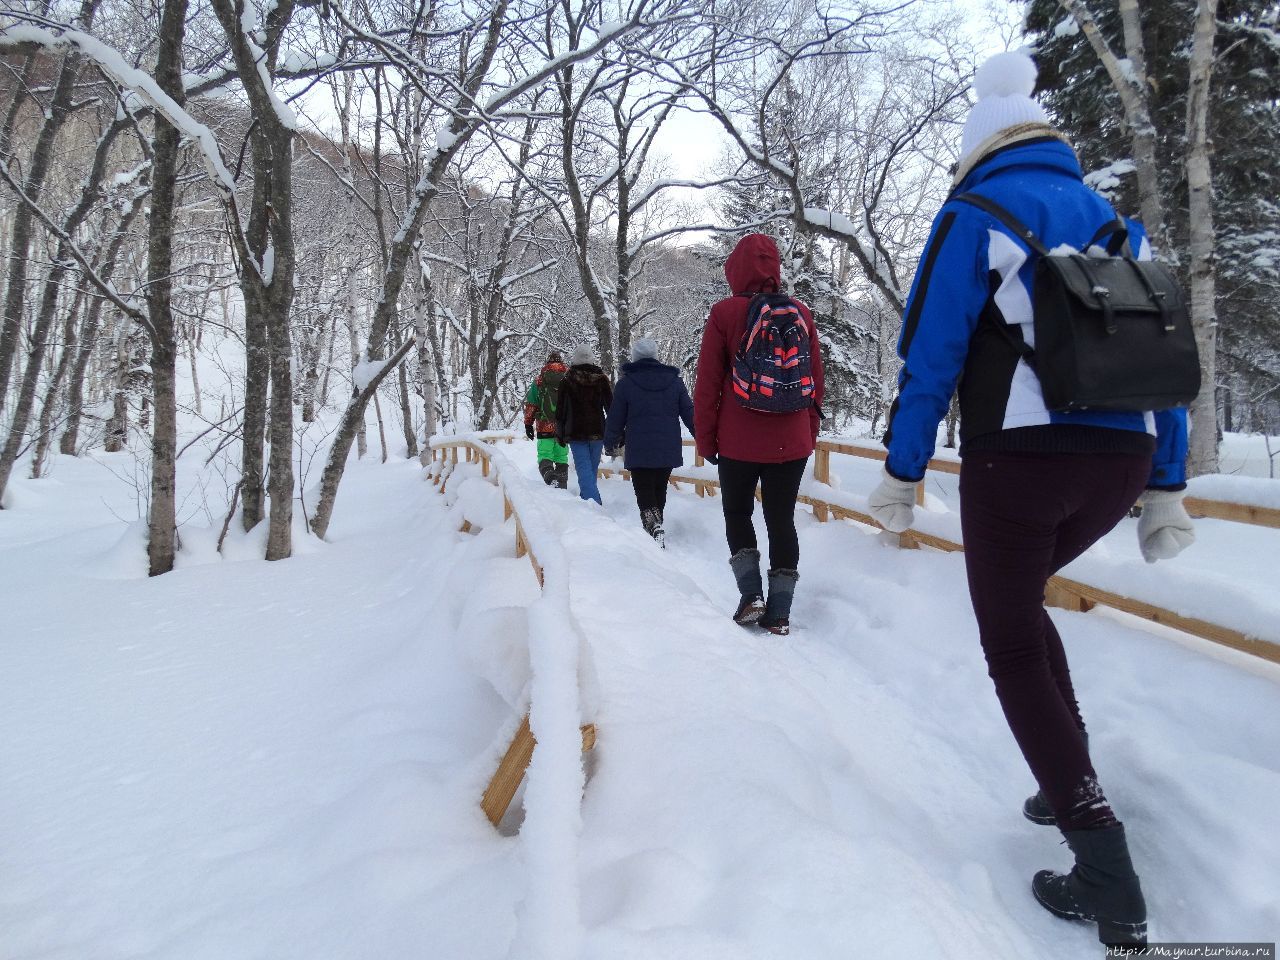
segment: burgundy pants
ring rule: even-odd
[[[961,514],[969,588],[988,670],[1011,731],[1062,829],[1086,829],[1116,822],[1097,780],[1080,733],[1085,729],[1073,688],[1062,640],[1043,605],[1046,580],[1115,526],[1143,491],[1151,469],[1150,456],[1127,454],[1044,454],[992,452],[964,456],[960,480]]]

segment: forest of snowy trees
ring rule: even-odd
[[[133,450],[150,473],[135,480],[146,503],[150,572],[172,569],[181,517],[174,476],[178,458],[202,456],[225,482],[207,505],[213,527],[269,525],[267,559],[289,557],[298,528],[323,538],[336,509],[348,456],[415,455],[439,431],[509,427],[546,352],[588,342],[613,371],[640,334],[657,338],[664,359],[691,372],[706,310],[723,292],[720,262],[739,235],[757,229],[778,237],[790,286],[814,307],[828,349],[828,426],[881,432],[898,369],[894,349],[906,291],[934,214],[947,193],[975,61],[999,46],[1034,46],[1041,66],[1042,102],[1077,146],[1091,183],[1148,226],[1158,255],[1178,265],[1190,294],[1208,384],[1193,410],[1193,470],[1213,472],[1220,429],[1280,433],[1280,5],[1266,0],[1037,0],[1024,4],[875,0],[817,5],[786,0],[320,0],[161,0],[5,0],[0,18],[0,249],[5,270],[0,355],[0,499],[16,470],[39,478],[55,456]],[[708,158],[692,176],[678,163],[685,151]]]

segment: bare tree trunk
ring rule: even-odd
[[[131,318],[122,318],[117,339],[115,368],[113,380],[112,400],[113,412],[105,428],[104,447],[106,452],[113,453],[122,451],[127,443],[129,420],[128,386],[132,365],[132,351],[130,346]]]
[[[1118,0],[1124,35],[1125,59],[1123,63],[1110,47],[1085,0],[1059,0],[1061,5],[1074,19],[1095,51],[1122,103],[1125,122],[1130,134],[1139,195],[1141,217],[1153,248],[1165,259],[1176,263],[1176,252],[1170,243],[1165,208],[1159,182],[1157,158],[1157,131],[1152,117],[1139,0]]]
[[[35,451],[32,462],[31,477],[36,480],[42,475],[45,462],[52,444],[54,412],[61,389],[71,365],[71,358],[76,353],[77,325],[84,298],[84,287],[77,288],[75,300],[66,314],[63,327],[63,344],[56,367],[47,384],[38,422]]]
[[[99,137],[90,171],[82,185],[78,201],[66,215],[60,228],[63,236],[59,241],[53,263],[47,273],[35,321],[28,340],[28,359],[15,406],[6,443],[0,453],[0,498],[2,498],[23,443],[34,407],[36,394],[62,289],[62,283],[73,262],[70,238],[77,233],[97,201],[108,158],[115,139],[127,126],[126,121],[118,120],[110,125]],[[34,216],[28,204],[36,202],[27,194],[28,201],[19,208]]]
[[[1198,0],[1190,60],[1186,123],[1188,147],[1186,170],[1189,197],[1190,309],[1200,358],[1201,372],[1200,393],[1191,406],[1191,428],[1188,470],[1192,476],[1218,472],[1218,425],[1216,407],[1216,331],[1215,246],[1211,149],[1208,134],[1208,118],[1216,32],[1218,0]]]
[[[276,3],[266,9],[260,47],[245,35],[244,0],[214,0],[213,7],[227,39],[256,121],[251,136],[254,176],[253,200],[247,228],[239,241],[242,262],[241,285],[247,314],[258,313],[270,385],[270,522],[266,560],[286,559],[291,553],[292,508],[294,480],[292,463],[293,425],[292,349],[289,317],[294,295],[295,251],[292,226],[292,147],[294,131],[271,87],[279,41],[295,10],[292,0]],[[260,470],[261,431],[250,433],[248,402],[246,397],[245,448],[247,461],[252,456]],[[256,493],[258,520],[261,516],[261,481],[258,477],[256,492],[244,487],[246,529],[251,519],[247,510],[251,493]]]
[[[381,462],[386,463],[388,456],[388,450],[386,440],[384,422],[379,399],[376,390],[373,395],[374,406],[380,441],[381,453]]]
[[[609,305],[590,260],[592,247],[591,228],[591,214],[576,170],[576,141],[581,103],[574,100],[574,68],[570,65],[558,75],[557,80],[561,98],[561,170],[573,215],[572,232],[576,264],[583,293],[591,309],[599,343],[600,360],[603,369],[610,371],[614,370],[614,354]]]
[[[65,455],[76,455],[81,421],[83,415],[84,383],[93,356],[105,300],[100,297],[92,297],[83,328],[80,332],[78,349],[70,375],[67,394],[67,417],[65,429],[60,441],[60,452]],[[114,275],[123,245],[131,234],[133,223],[143,208],[147,191],[141,189],[132,196],[131,202],[124,212],[100,259],[99,276],[109,282]],[[149,169],[139,174],[139,181],[144,183],[151,177]],[[123,413],[127,418],[127,406]]]
[[[8,253],[9,263],[3,317],[0,321],[0,410],[4,409],[22,325],[35,212],[25,203],[19,203],[15,211]],[[80,53],[70,48],[63,59],[49,104],[44,109],[44,118],[30,157],[23,192],[32,204],[39,202],[46,178],[55,158],[55,141],[69,114],[82,61]],[[81,29],[89,30],[99,0],[83,0],[77,19]],[[14,84],[15,105],[21,94]],[[0,480],[0,493],[4,484]],[[13,158],[5,158],[6,164]]]
[[[245,530],[251,530],[264,516],[264,439],[266,427],[270,362],[266,321],[257,305],[246,299],[244,306],[246,340],[245,398],[242,423],[241,494],[242,523]],[[252,270],[252,265],[242,263],[242,271]]]
[[[406,372],[403,364],[398,369],[400,406],[402,414],[403,430],[406,442],[406,457],[416,457],[418,453],[418,445],[413,420],[413,410],[411,405]]]
[[[432,367],[431,341],[427,329],[428,305],[428,283],[419,264],[419,289],[414,301],[413,313],[418,365],[418,389],[422,397],[424,413],[420,459],[425,467],[430,441],[436,432],[436,390]]]
[[[152,467],[148,541],[149,575],[156,576],[171,571],[177,547],[176,507],[177,408],[176,403],[176,332],[172,308],[174,219],[181,133],[158,114],[155,119],[152,198],[148,221],[149,235],[147,305],[151,328],[152,395],[155,408],[152,441]],[[181,106],[186,101],[182,75],[182,48],[188,0],[165,0],[160,25],[156,79],[158,86]]]

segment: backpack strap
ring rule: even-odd
[[[1036,234],[1008,210],[994,201],[980,194],[969,192],[950,198],[956,201],[967,203],[980,209],[994,217],[1010,229],[1035,252],[1042,256],[1049,256],[1050,252]]]
[[[1132,252],[1129,242],[1129,231],[1128,226],[1123,219],[1118,217],[1100,227],[1084,248],[1085,252],[1105,238],[1109,238],[1105,246],[1107,253],[1111,256],[1121,255],[1126,259],[1133,260]]]
[[[994,217],[1008,227],[1035,252],[1042,256],[1050,256],[1049,251],[1035,233],[1004,207],[984,196],[974,193],[965,193],[952,198],[957,201],[967,203],[980,209]],[[1027,364],[1035,370],[1035,350],[1020,338],[1015,338],[1007,325],[990,318],[989,322]],[[983,315],[988,315],[985,309]]]

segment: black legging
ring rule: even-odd
[[[799,547],[794,515],[799,489],[807,462],[806,458],[777,463],[757,463],[730,459],[721,456],[718,467],[727,539],[731,555],[743,549],[758,547],[752,520],[757,482],[760,486],[764,517],[768,533],[770,569],[798,569]]]
[[[1108,825],[1116,821],[1093,770],[1081,732],[1084,728],[1061,639],[1043,604],[1047,579],[1114,527],[1140,495],[1150,471],[1150,455],[976,453],[963,457],[960,479],[961,520],[970,593],[989,672],[1012,733],[1062,829],[1073,830]]]
[[[657,509],[660,514],[664,511],[666,500],[668,483],[673,467],[657,467],[655,468],[629,468],[638,507],[642,515],[647,509]]]

